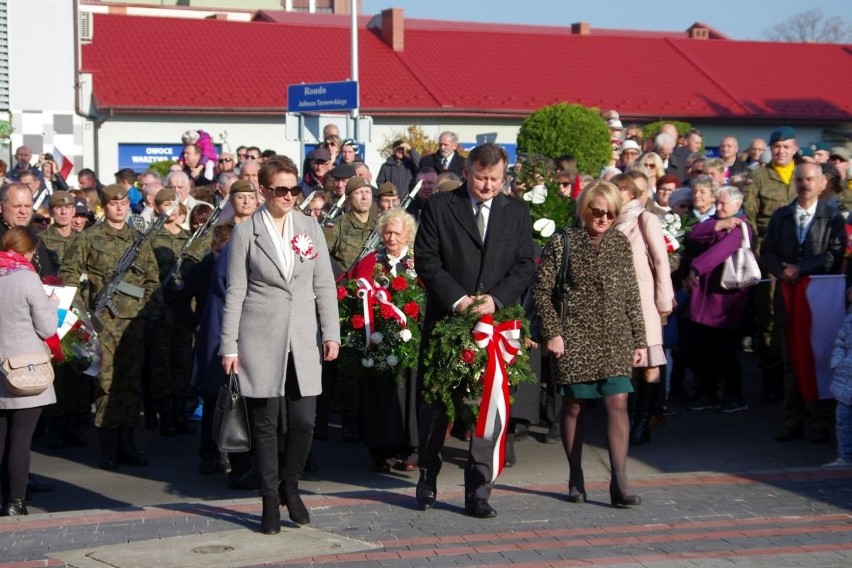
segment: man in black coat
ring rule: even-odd
[[[478,301],[476,309],[481,315],[490,314],[506,306],[519,303],[522,294],[529,284],[534,270],[534,256],[530,217],[525,205],[506,196],[502,191],[508,159],[504,149],[491,142],[472,149],[465,169],[466,183],[454,191],[435,195],[425,202],[415,245],[415,267],[426,288],[426,305],[422,346],[426,345],[436,322],[448,315],[463,310]],[[441,453],[448,423],[446,408],[437,403],[421,405],[419,463],[421,473],[416,494],[418,505],[424,509],[432,508],[436,498],[436,481],[442,465]],[[465,471],[465,513],[481,518],[495,517],[496,513],[488,503],[492,485],[492,460],[494,445],[499,439],[488,439],[472,436]]]
[[[772,214],[761,249],[761,266],[783,283],[796,285],[803,276],[827,274],[839,274],[845,246],[844,220],[839,211],[819,198],[827,184],[819,163],[801,163],[793,173],[798,198],[792,203],[779,208]],[[831,400],[804,401],[797,379],[788,371],[784,376],[784,424],[775,439],[784,442],[803,436],[806,416],[808,420],[810,440],[816,444],[828,441],[831,429]],[[775,288],[774,306],[777,337],[784,345],[787,316],[782,296],[782,285]]]
[[[15,182],[6,185],[0,191],[0,239],[11,228],[15,226],[29,227],[33,217],[33,194],[27,185]],[[40,277],[57,276],[57,268],[51,260],[51,256],[42,239],[38,237],[38,245],[32,263]]]
[[[440,133],[439,140],[440,149],[437,153],[428,155],[421,158],[418,172],[428,168],[434,169],[439,174],[446,172],[452,172],[463,178],[466,160],[458,152],[458,137],[455,133],[448,131]]]

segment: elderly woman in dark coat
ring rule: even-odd
[[[583,225],[567,230],[569,251],[567,276],[562,295],[564,307],[561,314],[557,313],[553,300],[557,276],[561,272],[565,242],[561,233],[555,236],[544,252],[533,294],[541,320],[541,334],[555,362],[556,379],[562,399],[562,440],[569,464],[569,502],[584,502],[586,498],[582,466],[583,414],[585,400],[603,398],[607,413],[607,437],[611,467],[610,497],[613,506],[639,505],[641,498],[630,492],[626,471],[629,431],[627,396],[633,390],[630,379],[634,366],[642,366],[646,346],[644,322],[630,243],[626,236],[613,228],[613,220],[618,217],[622,204],[619,189],[609,182],[596,181],[585,188],[578,201],[578,213]]]

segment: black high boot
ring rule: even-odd
[[[174,419],[174,410],[173,399],[169,398],[161,398],[156,400],[157,411],[159,415],[160,431],[161,436],[170,437],[177,435]]]
[[[280,507],[279,495],[266,495],[262,496],[262,512],[260,533],[271,535],[280,533],[281,528]]]
[[[118,428],[103,428],[98,428],[100,445],[100,454],[99,468],[107,470],[115,470],[118,465],[117,451],[118,441]]]
[[[279,464],[284,464],[284,469],[280,474],[282,481],[280,488],[282,503],[287,506],[289,517],[293,522],[299,525],[306,525],[310,523],[309,513],[300,496],[298,484],[311,447],[312,439],[312,431],[306,435],[300,433],[293,436],[288,436],[288,444],[283,456],[279,453]]]
[[[137,448],[135,442],[134,428],[125,426],[119,428],[119,439],[117,455],[119,463],[137,466],[148,466],[148,461],[146,455]]]
[[[651,417],[652,409],[656,396],[657,391],[660,386],[660,382],[649,383],[640,379],[637,383],[637,391],[636,411],[632,422],[632,426],[630,434],[630,446],[637,446],[651,442],[649,424]]]

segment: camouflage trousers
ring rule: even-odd
[[[137,423],[140,411],[141,389],[141,380],[144,357],[146,318],[117,319],[106,316],[104,320],[104,329],[99,332],[102,354],[102,368],[96,380],[95,397],[95,426],[99,428],[116,428],[122,426],[134,427]]]
[[[148,321],[148,347],[149,366],[151,375],[150,388],[151,397],[155,399],[176,398],[188,398],[193,396],[193,390],[190,383],[192,363],[193,332],[180,322],[176,321],[171,312],[166,312],[164,316]]]

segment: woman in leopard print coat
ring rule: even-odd
[[[559,232],[544,251],[533,293],[536,306],[541,319],[541,332],[553,356],[555,377],[562,396],[562,440],[569,464],[569,502],[582,502],[586,497],[582,467],[583,415],[586,399],[603,398],[607,413],[607,433],[612,475],[610,487],[611,502],[615,507],[640,504],[642,499],[630,493],[626,470],[629,430],[627,395],[633,390],[630,380],[634,366],[643,364],[646,342],[642,310],[630,243],[626,236],[613,228],[613,220],[618,217],[622,203],[619,190],[609,182],[597,181],[586,187],[578,202],[578,213],[582,221],[582,227],[568,229],[569,267],[564,293],[563,317],[557,314],[551,297],[563,260],[564,238]]]

